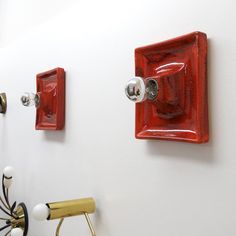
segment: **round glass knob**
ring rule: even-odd
[[[26,93],[21,97],[21,101],[24,106],[31,106],[35,105],[37,107],[39,106],[40,100],[39,94],[30,93]]]

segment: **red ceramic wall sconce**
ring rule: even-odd
[[[64,128],[65,118],[65,72],[63,68],[55,68],[55,69],[38,74],[37,74],[36,78],[37,92],[36,94],[31,93],[27,93],[21,97],[21,101],[24,106],[28,106],[35,105],[36,109],[36,122],[35,126],[36,130],[61,130]]]
[[[136,102],[135,133],[136,138],[141,139],[156,139],[173,140],[200,143],[207,142],[209,138],[208,123],[207,79],[207,37],[205,33],[199,32],[193,32],[193,33],[152,45],[138,48],[135,51],[135,71],[136,77],[129,81],[126,87],[126,94],[130,100]]]

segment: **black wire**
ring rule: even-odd
[[[0,228],[0,232],[1,231],[11,226],[11,224],[7,224],[9,225],[6,225]]]

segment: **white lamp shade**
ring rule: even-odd
[[[50,211],[48,207],[46,206],[48,205],[43,204],[40,204],[36,205],[33,209],[32,214],[35,219],[38,220],[43,221],[41,220],[46,220],[48,217],[50,213]]]
[[[24,233],[22,229],[17,227],[18,228],[13,228],[11,231],[11,236],[23,236]]]
[[[11,166],[6,166],[3,171],[4,176],[8,178],[13,177],[14,173],[14,168]]]

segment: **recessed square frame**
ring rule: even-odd
[[[147,100],[141,103],[136,103],[135,134],[136,138],[141,139],[158,139],[182,141],[198,143],[207,142],[209,138],[208,123],[208,110],[207,87],[207,37],[205,33],[199,32],[195,32],[182,36],[156,44],[138,48],[135,51],[135,74],[145,79],[155,76],[155,69],[168,63],[186,63],[188,70],[188,75],[185,79],[185,88],[183,92],[185,97],[186,104],[183,115],[172,119],[165,119],[158,117],[156,110],[155,103],[148,101]]]

